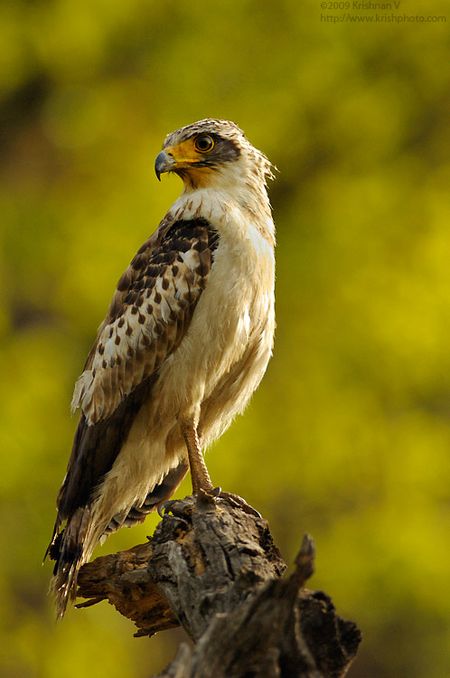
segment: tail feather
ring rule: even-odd
[[[123,526],[131,526],[144,520],[146,516],[171,496],[187,472],[188,468],[188,463],[182,459],[177,466],[169,470],[159,483],[154,486],[147,496],[142,504],[135,506],[112,517],[109,522],[99,515],[99,499],[92,503],[77,508],[72,515],[68,517],[66,526],[60,530],[62,519],[59,515],[57,519],[51,543],[47,549],[46,553],[55,563],[51,585],[51,589],[56,601],[57,618],[62,618],[69,603],[75,599],[77,590],[77,580],[79,571],[83,564],[88,561],[95,547],[100,540]]]
[[[85,549],[86,536],[90,521],[90,507],[79,507],[69,519],[65,528],[59,534],[56,527],[53,539],[47,551],[51,559],[56,561],[54,568],[51,588],[56,600],[57,617],[62,618],[69,602],[75,600],[76,594],[78,573],[81,567],[88,559],[90,555]]]

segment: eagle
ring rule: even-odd
[[[147,514],[163,505],[190,469],[193,494],[216,494],[202,452],[228,428],[235,416],[243,411],[263,377],[273,349],[274,325],[274,259],[275,231],[267,189],[267,180],[273,177],[272,166],[266,156],[252,145],[234,122],[208,118],[183,127],[167,136],[155,162],[155,174],[176,173],[182,180],[185,188],[149,239],[144,242],[120,278],[110,306],[75,387],[72,408],[81,411],[66,474],[57,498],[57,517],[47,553],[55,563],[52,584],[59,618],[63,616],[69,601],[75,598],[79,568],[89,560],[96,545],[112,531],[143,521]]]

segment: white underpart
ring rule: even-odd
[[[267,213],[267,205],[256,215],[231,198],[231,191],[206,188],[183,194],[171,210],[175,218],[205,217],[219,233],[219,242],[206,286],[195,309],[189,328],[177,350],[167,358],[160,369],[160,376],[152,391],[151,397],[135,419],[127,439],[112,468],[101,485],[92,509],[91,532],[86,538],[86,558],[112,517],[142,503],[147,495],[169,470],[187,455],[179,430],[179,422],[183,420],[199,425],[203,446],[207,446],[227,428],[235,416],[243,411],[264,373],[271,355],[274,330],[274,280],[273,223]],[[241,196],[248,203],[247,196]]]

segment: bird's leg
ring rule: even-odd
[[[192,483],[193,494],[196,495],[203,493],[211,495],[214,488],[209,475],[203,456],[200,445],[197,429],[193,423],[182,423],[181,428],[188,452]]]

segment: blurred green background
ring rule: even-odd
[[[264,514],[287,561],[291,563],[306,530],[316,537],[318,570],[310,585],[329,592],[341,614],[358,622],[365,636],[350,677],[442,678],[450,675],[448,621],[450,612],[449,580],[450,312],[449,3],[403,1],[397,13],[446,15],[447,22],[388,24],[321,21],[321,14],[341,14],[321,9],[319,0],[237,0],[233,1],[131,0],[4,1],[0,10],[2,115],[0,212],[1,216],[1,527],[0,538],[1,648],[0,673],[7,678],[100,677],[143,678],[162,669],[174,654],[182,632],[166,632],[152,639],[132,639],[133,626],[105,603],[86,611],[71,610],[58,626],[47,593],[51,567],[40,563],[54,523],[56,493],[63,476],[76,420],[68,414],[72,388],[122,270],[182,189],[176,176],[157,184],[152,165],[166,132],[205,116],[233,118],[280,169],[270,190],[278,232],[277,265],[277,335],[274,359],[251,406],[207,456],[212,478],[228,490],[241,494]],[[115,535],[99,553],[131,547],[154,530],[154,518],[141,527]]]

